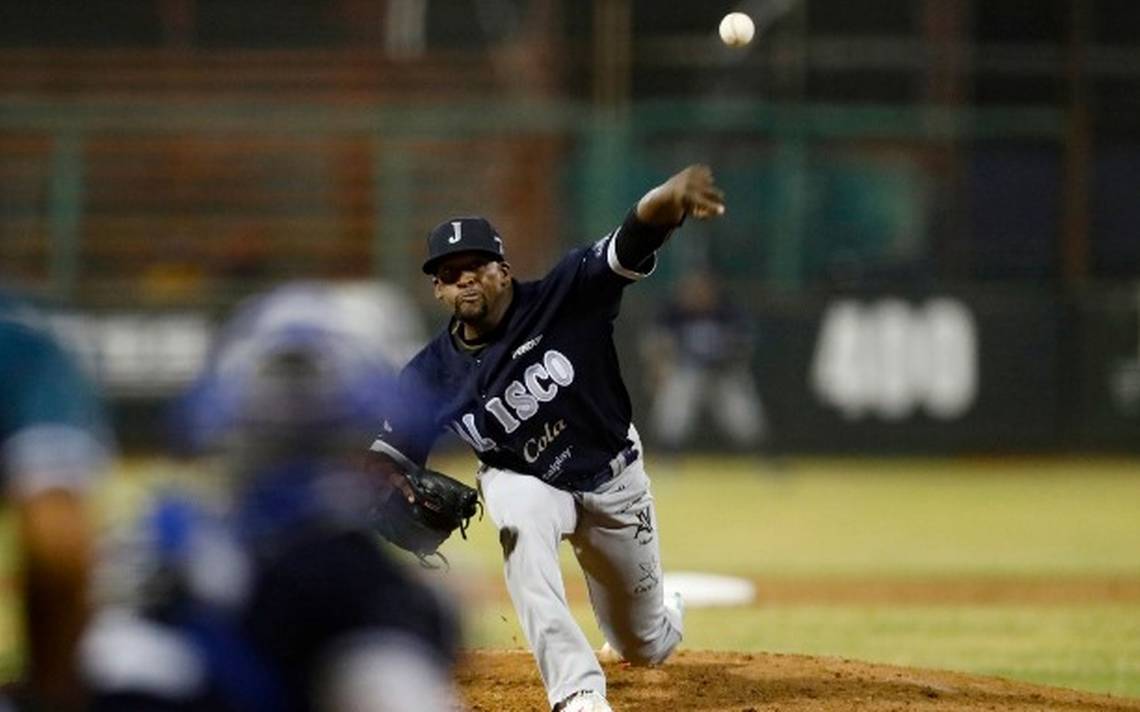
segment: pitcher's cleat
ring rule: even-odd
[[[618,663],[625,662],[624,657],[614,649],[607,640],[596,653],[599,662],[604,663]]]
[[[581,690],[566,697],[553,708],[553,712],[614,712],[603,696],[594,690]]]

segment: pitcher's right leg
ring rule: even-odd
[[[479,479],[489,516],[498,529],[503,551],[506,583],[519,620],[539,667],[551,706],[579,691],[592,690],[604,697],[606,680],[590,644],[570,612],[559,563],[558,548],[561,539],[573,532],[576,524],[575,503],[571,495],[548,485],[535,477],[492,468],[483,472]]]

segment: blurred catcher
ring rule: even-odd
[[[607,712],[605,677],[596,655],[568,609],[558,557],[560,540],[569,538],[587,579],[591,603],[607,643],[632,664],[656,664],[665,660],[681,640],[680,600],[663,592],[656,518],[638,435],[632,424],[631,404],[619,370],[612,334],[625,287],[650,274],[656,263],[655,253],[687,216],[706,219],[724,213],[723,197],[707,167],[691,165],[644,195],[619,227],[592,245],[572,250],[539,281],[521,283],[514,280],[497,231],[482,217],[456,217],[431,230],[423,271],[431,276],[435,296],[453,315],[449,325],[400,374],[406,402],[419,404],[386,423],[371,449],[398,472],[401,463],[424,464],[438,434],[450,428],[475,451],[481,463],[478,479],[490,518],[499,530],[507,587],[542,676],[550,705],[559,712]]]
[[[42,317],[21,301],[0,292],[0,480],[4,487],[4,498],[14,512],[19,539],[17,551],[22,570],[24,625],[27,648],[25,679],[11,691],[21,707],[58,711],[79,709],[83,701],[75,665],[75,648],[87,617],[92,530],[87,509],[87,493],[95,474],[104,467],[110,447],[101,407],[91,386],[45,327]],[[5,708],[4,695],[0,692],[0,709]]]
[[[317,285],[291,285],[243,304],[226,328],[206,370],[176,410],[177,431],[191,452],[219,454],[226,478],[220,503],[167,494],[151,510],[128,561],[138,581],[131,608],[109,606],[96,620],[84,644],[84,664],[93,693],[93,711],[266,712],[274,711],[435,712],[453,709],[458,697],[451,677],[459,630],[449,605],[381,548],[372,529],[377,482],[361,456],[362,442],[393,405],[394,372],[390,364],[338,316],[330,291]]]

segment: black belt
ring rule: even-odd
[[[632,445],[624,449],[611,459],[607,466],[598,472],[562,486],[562,489],[578,492],[593,492],[612,479],[617,476],[639,458],[639,450]]]

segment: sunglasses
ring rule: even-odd
[[[435,278],[441,283],[446,285],[450,285],[458,282],[464,272],[473,272],[478,276],[494,260],[483,257],[474,257],[469,259],[441,266],[435,274]]]

